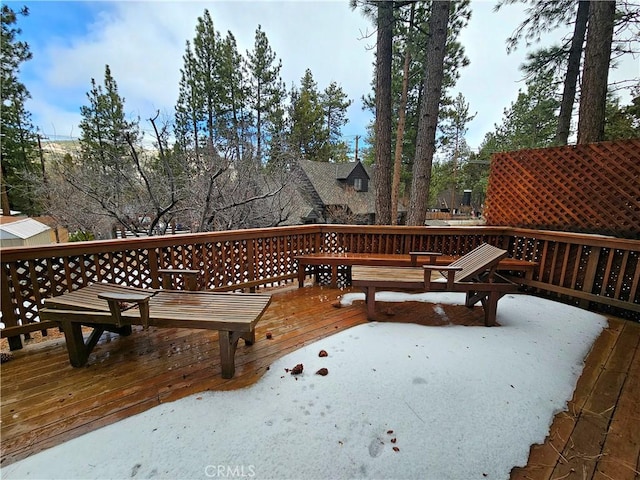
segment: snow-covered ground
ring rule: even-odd
[[[280,358],[257,384],[239,391],[203,393],[163,405],[75,439],[1,469],[3,479],[246,478],[339,479],[354,478],[433,479],[506,479],[512,467],[526,464],[531,444],[543,442],[555,413],[564,410],[582,370],[584,358],[606,323],[605,317],[562,304],[524,295],[508,295],[501,300],[497,311],[500,327],[426,326],[396,323],[368,323],[347,330]],[[433,303],[434,315],[443,315],[442,303],[463,303],[464,295],[428,293],[422,299]],[[401,301],[406,296],[385,293],[387,301]],[[298,376],[289,371],[300,363],[305,368]],[[342,299],[347,304],[361,296],[351,294]],[[324,376],[315,373],[323,367],[329,372]],[[318,356],[323,349],[329,356]]]

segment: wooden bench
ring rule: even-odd
[[[294,256],[298,263],[298,284],[299,288],[303,287],[306,274],[306,268],[309,264],[315,267],[315,274],[317,278],[319,266],[331,266],[331,288],[337,288],[338,266],[345,266],[349,268],[354,265],[377,266],[391,266],[404,267],[428,265],[447,265],[455,261],[456,257],[442,255],[435,252],[411,252],[407,254],[379,254],[357,253],[318,253]],[[498,263],[497,271],[522,271],[527,280],[532,280],[537,263],[511,258],[504,258]]]
[[[271,301],[271,295],[247,293],[229,293],[198,291],[141,289],[105,283],[96,283],[46,300],[44,308],[40,310],[40,319],[58,322],[64,332],[71,365],[79,368],[87,363],[89,355],[104,331],[112,331],[127,336],[131,331],[131,325],[152,326],[162,328],[184,328],[218,330],[223,378],[232,378],[235,371],[234,356],[240,337],[249,345],[255,343],[255,326]],[[88,340],[83,340],[82,325],[94,328]]]
[[[498,301],[505,293],[517,291],[517,285],[499,281],[495,273],[500,261],[506,257],[506,251],[485,243],[448,265],[438,265],[428,264],[421,267],[410,267],[358,265],[353,265],[353,286],[364,289],[368,318],[373,321],[375,314],[376,292],[380,288],[423,291],[461,292],[466,294],[465,305],[472,308],[479,300],[484,308],[486,326],[493,326],[496,322],[496,314]]]

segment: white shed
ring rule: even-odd
[[[30,218],[21,218],[15,221],[11,221],[7,223],[7,218],[3,217],[2,225],[0,223],[0,247],[30,246],[39,245],[44,245],[54,243],[53,236],[53,230],[48,226]]]

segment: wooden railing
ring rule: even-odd
[[[489,224],[532,229],[559,230],[596,233],[640,240],[640,138],[622,140],[495,153],[492,157],[485,207],[483,213]]]
[[[411,251],[438,251],[448,255],[463,255],[484,241],[508,249],[511,257],[533,261],[539,264],[532,280],[519,279],[528,287],[550,296],[588,308],[598,307],[640,321],[640,241],[589,235],[498,227],[435,227],[310,225],[301,226],[76,243],[2,249],[0,279],[1,284],[3,337],[9,337],[11,349],[21,348],[20,334],[56,326],[39,322],[38,311],[45,297],[55,296],[93,282],[106,281],[140,287],[160,288],[159,270],[167,268],[195,269],[201,271],[200,288],[220,290],[254,289],[261,286],[276,285],[289,282],[297,276],[297,265],[293,257],[304,253],[347,251],[361,253],[407,253]]]

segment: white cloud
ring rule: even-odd
[[[38,63],[39,78],[26,84],[34,97],[28,107],[34,115],[34,122],[46,133],[61,132],[78,134],[79,108],[85,104],[91,77],[102,83],[105,64],[109,64],[126,104],[127,112],[144,120],[155,114],[156,110],[171,114],[176,101],[185,42],[194,38],[197,19],[208,7],[215,27],[224,36],[228,30],[234,33],[241,54],[253,48],[255,29],[260,24],[277,56],[282,60],[282,76],[288,88],[298,84],[306,69],[310,68],[321,90],[335,80],[354,102],[348,112],[351,123],[342,130],[347,135],[364,134],[372,115],[361,110],[361,97],[370,93],[374,59],[375,30],[359,11],[351,11],[347,0],[333,1],[161,1],[141,2],[96,2],[91,6],[102,11],[88,28],[89,34],[72,38],[56,37],[53,32],[47,47],[34,53],[33,61]],[[503,112],[516,98],[518,89],[524,87],[518,67],[523,61],[526,50],[520,49],[508,56],[506,52],[505,39],[525,17],[523,5],[507,5],[499,12],[492,12],[495,2],[473,1],[472,6],[473,15],[469,25],[462,33],[461,40],[471,61],[470,66],[462,70],[460,82],[452,94],[463,93],[477,117],[469,126],[467,141],[474,149],[479,146],[485,134],[501,121]],[[612,74],[612,78],[638,78],[638,59],[629,58]],[[32,7],[32,16],[37,14],[37,2]],[[365,33],[374,35],[363,39]]]
[[[90,35],[65,41],[53,39],[44,52],[48,66],[39,81],[29,86],[34,99],[30,106],[42,128],[47,131],[60,120],[59,109],[54,106],[61,99],[51,91],[63,92],[67,98],[66,105],[76,99],[75,113],[86,101],[85,93],[90,89],[90,81],[93,77],[100,84],[104,77],[104,68],[107,63],[125,100],[128,113],[145,118],[154,115],[156,110],[171,112],[176,102],[185,43],[194,38],[197,19],[209,8],[216,29],[224,36],[229,30],[235,37],[241,54],[253,49],[255,31],[260,23],[274,51],[283,64],[281,74],[288,88],[294,83],[298,84],[306,69],[310,68],[320,89],[324,89],[332,81],[338,82],[356,105],[351,109],[352,117],[361,116],[359,99],[370,89],[373,53],[366,48],[372,41],[358,39],[367,26],[367,21],[357,12],[351,11],[346,2],[118,2],[105,5],[106,9],[90,27]],[[73,114],[79,120],[79,114]]]

